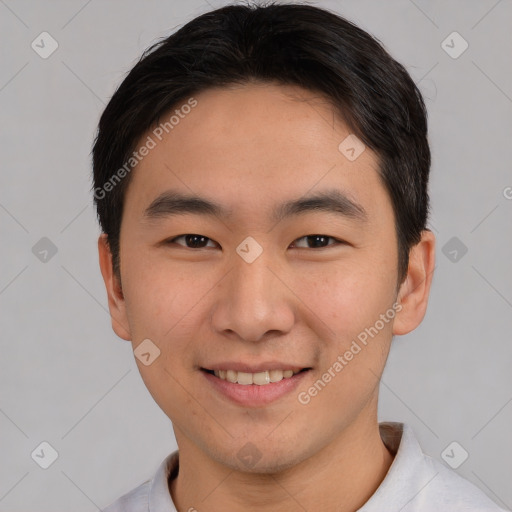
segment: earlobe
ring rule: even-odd
[[[397,302],[401,305],[401,309],[394,319],[393,330],[393,335],[402,335],[412,331],[420,324],[425,315],[429,297],[435,264],[435,235],[429,230],[424,230],[422,234],[420,242],[410,249],[409,260],[407,276],[401,285],[398,295]]]
[[[131,335],[129,330],[126,312],[126,307],[123,292],[119,280],[113,271],[112,256],[108,242],[108,238],[106,234],[102,233],[98,239],[98,243],[99,263],[101,272],[107,292],[109,310],[111,315],[112,327],[115,333],[121,338],[127,341],[131,341]]]

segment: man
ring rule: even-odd
[[[406,334],[418,326],[425,315],[434,266],[435,239],[427,227],[430,155],[424,102],[409,74],[370,35],[333,13],[307,5],[271,5],[263,6],[229,6],[202,15],[147,51],[123,82],[103,112],[94,149],[94,195],[102,231],[97,247],[115,333],[132,343],[140,373],[153,398],[172,421],[179,450],[164,459],[155,476],[106,508],[106,512],[165,511],[363,511],[500,510],[477,488],[422,452],[409,426],[398,423],[377,423],[378,385],[394,335]]]

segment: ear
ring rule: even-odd
[[[397,302],[401,307],[397,312],[394,320],[393,329],[393,335],[400,335],[406,334],[415,329],[421,322],[425,316],[435,264],[435,235],[429,230],[423,230],[420,242],[411,248],[409,255],[409,261],[407,275],[400,287],[398,295]]]
[[[112,327],[115,333],[121,338],[127,341],[131,341],[131,337],[126,312],[126,307],[120,281],[113,271],[112,256],[108,242],[108,238],[106,234],[102,233],[98,240],[99,263],[106,289],[108,298],[108,304],[112,323]]]

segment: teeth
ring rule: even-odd
[[[273,370],[256,373],[239,372],[232,370],[215,370],[214,374],[221,379],[226,380],[232,383],[237,383],[243,385],[251,385],[249,384],[264,385],[280,381],[284,378],[289,378],[301,371],[299,370],[294,371],[292,370]]]

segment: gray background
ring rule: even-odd
[[[148,45],[205,11],[228,3],[209,0],[136,2],[85,0],[39,2],[0,0],[1,65],[0,69],[1,151],[0,195],[1,247],[0,290],[1,323],[0,398],[0,511],[95,511],[149,478],[166,455],[176,448],[171,422],[156,405],[139,376],[130,344],[118,339],[111,330],[105,293],[97,261],[96,239],[99,233],[90,193],[90,150],[100,112],[120,81]],[[424,93],[429,113],[433,161],[431,186],[432,208],[431,226],[438,238],[437,265],[429,309],[423,324],[410,335],[396,339],[381,384],[380,418],[411,423],[425,451],[437,459],[452,441],[457,441],[470,455],[457,470],[505,508],[512,508],[512,388],[511,384],[512,282],[512,180],[511,163],[512,103],[511,42],[512,1],[321,1],[315,3],[343,14],[378,37],[411,74]],[[48,59],[41,58],[30,46],[43,30],[49,32],[60,46]],[[45,440],[60,454],[48,469],[41,469],[30,454]],[[455,60],[440,45],[455,30],[470,44],[467,50]],[[36,244],[43,236],[51,240],[58,252],[45,255]],[[461,40],[448,41],[453,51],[461,50]]]

